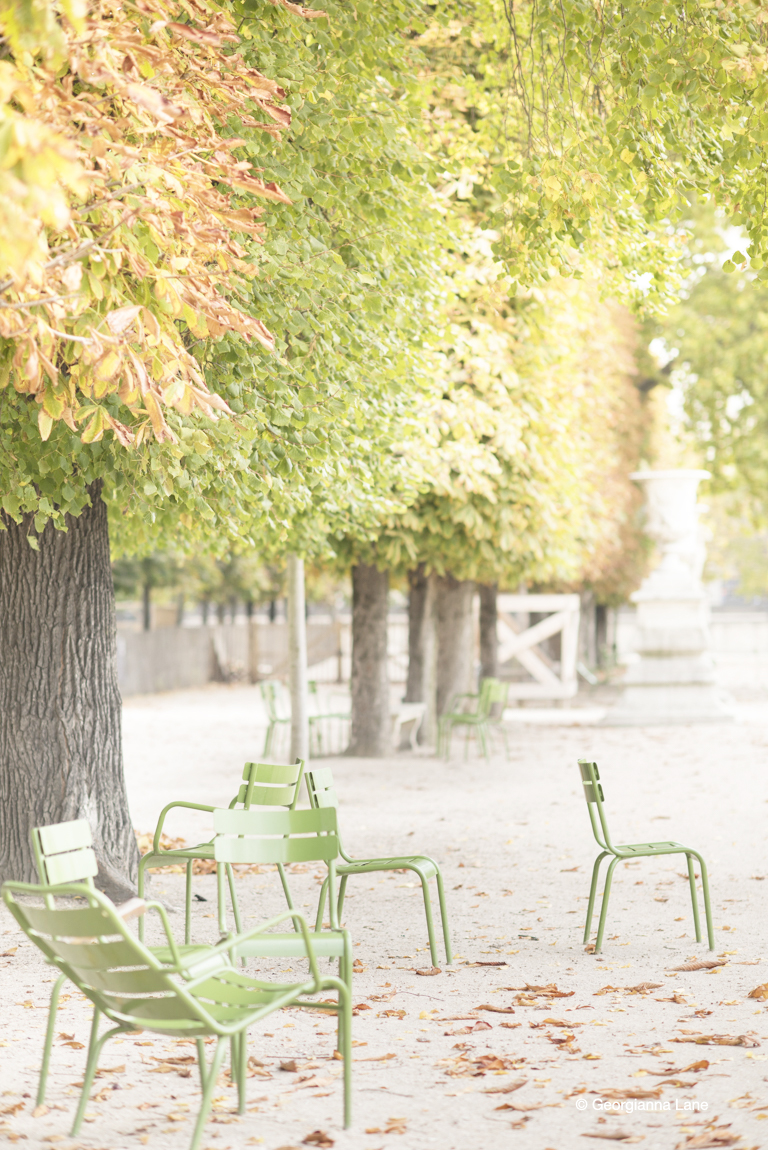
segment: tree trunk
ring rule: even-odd
[[[473,582],[456,580],[451,574],[436,578],[437,671],[436,676],[436,705],[438,717],[446,712],[454,694],[472,691],[474,684],[474,662],[472,616],[472,605],[475,586]]]
[[[123,773],[121,738],[121,702],[117,679],[116,629],[106,507],[101,499],[101,483],[90,487],[92,504],[77,518],[67,517],[67,532],[55,531],[50,522],[38,538],[39,552],[31,548],[26,537],[36,538],[29,516],[19,525],[4,517],[0,540],[0,878],[38,881],[30,844],[30,827],[81,818],[89,819],[99,866],[98,885],[113,897],[125,898],[136,878],[138,854],[129,813]]]
[[[408,665],[405,702],[425,702],[426,644],[428,622],[427,605],[429,583],[424,571],[424,563],[417,568],[408,572],[409,592],[408,615]]]
[[[389,575],[372,566],[359,565],[352,568],[352,655],[351,694],[352,706],[351,739],[347,753],[357,757],[385,757],[391,751],[391,727],[387,659],[387,622]]]
[[[151,594],[152,586],[149,580],[145,579],[142,588],[142,625],[144,631],[150,631],[152,622],[151,615]]]
[[[287,562],[288,597],[287,602],[289,658],[289,682],[291,702],[291,729],[290,762],[300,758],[306,762],[309,758],[308,680],[304,572],[304,562],[294,554],[289,554]]]
[[[479,626],[480,668],[480,679],[489,678],[497,678],[498,674],[497,608],[497,585],[481,585],[478,587],[480,604]]]

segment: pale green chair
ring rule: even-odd
[[[96,889],[93,880],[99,870],[92,846],[92,832],[87,820],[81,819],[32,829],[31,834],[32,846],[38,872],[42,885],[51,887],[66,883],[82,883],[92,890]],[[52,987],[47,1026],[39,1093],[35,1105],[43,1105],[45,1084],[53,1039],[59,998],[65,975],[61,974]],[[144,915],[147,905],[142,898],[133,898],[113,909],[123,921]],[[175,961],[167,946],[149,948],[160,963]],[[184,960],[205,947],[184,945],[175,949],[174,954],[180,954]],[[54,906],[52,896],[45,896],[46,906]]]
[[[254,806],[282,806],[293,810],[297,802],[304,769],[304,760],[297,759],[291,766],[265,763],[245,763],[241,785],[229,808],[239,806],[247,810]],[[147,868],[183,862],[186,868],[185,919],[185,942],[189,944],[191,933],[192,869],[195,860],[214,861],[213,840],[195,846],[166,850],[160,845],[166,817],[173,808],[183,808],[213,813],[216,807],[184,801],[175,801],[166,805],[161,812],[155,832],[151,850],[141,858],[139,865],[138,894],[143,898]],[[235,889],[234,877],[231,866],[227,865],[226,870],[237,931],[241,932],[242,927]],[[293,909],[292,897],[283,865],[279,864],[278,869],[288,909]],[[143,922],[139,927],[139,936],[143,939]]]
[[[481,681],[479,694],[462,694],[454,696],[449,705],[447,712],[438,719],[438,739],[437,754],[449,761],[452,736],[455,728],[465,728],[465,760],[468,754],[470,736],[474,734],[485,757],[489,760],[490,737],[493,730],[499,731],[503,738],[505,753],[508,759],[508,745],[507,732],[503,722],[503,714],[507,701],[509,685],[493,678],[486,678]]]
[[[702,942],[693,858],[697,860],[700,867],[709,949],[715,949],[707,869],[703,857],[698,852],[675,841],[613,845],[604,809],[604,795],[596,762],[579,758],[578,762],[593,833],[601,851],[594,864],[583,940],[586,945],[589,941],[600,867],[604,858],[613,856],[606,875],[594,953],[599,953],[602,948],[609,899],[614,870],[620,862],[639,858],[676,854],[686,854],[696,939]]]
[[[354,859],[346,853],[339,838],[339,853],[345,861],[335,867],[335,872],[341,878],[337,915],[341,917],[348,878],[354,875],[396,870],[408,870],[414,872],[421,881],[432,964],[437,967],[438,959],[429,888],[429,879],[434,877],[436,881],[447,964],[452,964],[452,954],[442,874],[437,863],[428,856],[415,855],[361,859]],[[319,768],[306,771],[305,778],[311,806],[319,810],[337,810],[338,802],[331,770],[327,768]],[[321,889],[316,924],[316,931],[322,923],[326,897],[333,891],[333,878],[330,873]]]
[[[137,1030],[196,1039],[202,1098],[189,1150],[198,1150],[229,1040],[232,1081],[237,1083],[240,1114],[246,1111],[247,1029],[279,1009],[290,1006],[336,1013],[339,1020],[339,1044],[344,1063],[344,1125],[351,1119],[351,1001],[347,984],[336,976],[320,977],[312,936],[301,913],[287,911],[243,935],[185,956],[177,948],[163,907],[154,902],[146,906],[160,915],[172,961],[165,965],[132,934],[108,898],[87,884],[38,885],[6,881],[1,890],[5,904],[27,937],[39,947],[46,959],[91,1000],[94,1009],[83,1085],[71,1132],[75,1138],[83,1122],[101,1051],[110,1038]],[[251,978],[234,968],[232,954],[265,934],[285,919],[291,918],[310,970],[307,979],[289,984],[266,982]],[[210,1065],[206,1064],[204,1037],[218,1038]],[[326,991],[336,991],[337,1001],[311,1001],[311,997]],[[38,1097],[44,1097],[49,1062],[44,1060]],[[114,1025],[99,1036],[102,1014]],[[68,900],[69,906],[56,905],[57,898]],[[30,899],[36,899],[43,905],[30,905]]]
[[[252,809],[218,809],[214,811],[214,854],[218,863],[275,864],[322,862],[328,869],[329,888],[333,893],[330,900],[330,930],[323,931],[318,924],[310,937],[316,956],[339,960],[339,976],[351,990],[353,956],[349,932],[339,929],[335,887],[336,865],[339,849],[335,809],[315,810],[263,811]],[[295,933],[266,934],[234,946],[232,954],[244,959],[252,957],[300,957],[303,953],[304,940]],[[227,934],[223,869],[220,865],[217,869],[219,885],[219,929],[222,935]]]

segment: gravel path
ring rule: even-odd
[[[768,1118],[768,1019],[765,1005],[747,994],[768,979],[768,920],[762,909],[768,883],[766,832],[768,709],[760,699],[741,707],[738,722],[704,728],[621,729],[513,724],[510,760],[442,762],[406,752],[384,762],[333,758],[345,844],[353,855],[428,852],[443,863],[456,959],[436,976],[419,975],[430,963],[419,890],[408,874],[374,875],[351,882],[345,915],[361,970],[355,976],[354,1123],[346,1133],[341,1126],[340,1064],[333,1060],[333,1024],[288,1011],[251,1032],[249,1052],[263,1064],[249,1080],[249,1114],[234,1115],[234,1092],[224,1076],[202,1146],[223,1150],[262,1144],[266,1150],[300,1146],[316,1130],[342,1150],[507,1150],[568,1150],[602,1140],[644,1144],[646,1148],[768,1145],[761,1120]],[[196,1076],[180,1061],[193,1047],[145,1034],[108,1045],[83,1134],[74,1141],[67,1135],[82,1075],[90,1010],[74,992],[59,1017],[46,1114],[31,1116],[51,974],[3,912],[0,947],[5,1006],[0,1044],[0,1134],[31,1146],[186,1150],[199,1095]],[[136,829],[151,830],[160,807],[172,797],[226,804],[235,791],[243,761],[258,756],[261,714],[254,688],[233,687],[131,700],[125,706],[126,764]],[[581,939],[594,847],[575,761],[580,756],[594,757],[600,765],[610,817],[618,841],[675,838],[702,850],[710,867],[716,934],[716,954],[695,943],[683,857],[638,861],[617,870],[603,956],[586,954]],[[238,879],[243,912],[252,925],[283,907],[277,876],[267,871]],[[195,938],[215,938],[215,879],[196,878]],[[297,904],[311,914],[320,885],[313,868],[291,876]],[[156,875],[152,894],[177,907],[183,901],[180,875]],[[167,829],[192,841],[207,829],[203,818],[186,816]],[[722,957],[727,963],[713,971],[674,971],[689,959]],[[742,1045],[697,1044],[712,1035],[731,1036]]]

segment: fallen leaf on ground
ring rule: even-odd
[[[286,1061],[280,1062],[279,1067],[280,1071],[292,1072],[296,1072],[298,1068],[295,1060]]]
[[[13,947],[9,948],[2,952],[2,957],[10,957],[14,955],[18,949],[18,945]]]
[[[582,1137],[592,1138],[604,1140],[613,1140],[631,1144],[640,1142],[644,1140],[644,1136],[630,1134],[628,1131],[618,1130],[612,1131],[601,1131],[586,1133],[582,1133]]]
[[[478,1011],[483,1010],[497,1013],[514,1014],[515,1011],[513,1007],[501,1007],[490,1004],[482,1004],[472,1009]]]
[[[516,987],[500,988],[504,990],[520,990],[537,996],[549,998],[565,998],[574,996],[574,991],[567,992],[559,990],[556,984],[548,984],[541,986],[529,984],[526,983],[523,987]]]
[[[602,1098],[615,1100],[628,1099],[655,1099],[660,1097],[662,1092],[660,1086],[650,1089],[643,1089],[638,1087],[618,1088],[596,1091],[589,1092],[595,1094]]]
[[[641,982],[634,986],[624,987],[619,987],[608,985],[595,992],[593,996],[599,996],[611,993],[636,994],[645,994],[654,989],[658,989],[662,984],[647,982]]]
[[[406,1015],[406,1011],[403,1009],[388,1009],[378,1013],[376,1017],[393,1017],[402,1020]]]
[[[471,1026],[460,1028],[454,1031],[443,1032],[445,1036],[459,1036],[473,1033],[484,1030],[492,1029],[491,1025],[483,1020],[478,1020]]]
[[[693,959],[677,967],[671,969],[677,972],[689,972],[701,970],[708,970],[727,965],[728,959]]]
[[[394,1053],[390,1053],[378,1056],[368,1056],[354,1060],[358,1062],[363,1061],[384,1061],[394,1059],[397,1055]]]
[[[700,1072],[709,1068],[710,1064],[708,1060],[698,1060],[683,1068],[671,1067],[661,1070],[646,1070],[645,1073],[660,1077],[693,1072]]]
[[[560,1102],[549,1103],[539,1102],[527,1103],[505,1103],[494,1108],[497,1111],[509,1110],[524,1113],[546,1108],[557,1107],[562,1106]]]
[[[510,965],[504,960],[495,960],[491,961],[478,961],[465,963],[466,966],[471,967],[500,967]],[[424,973],[418,971],[415,973]]]
[[[528,1082],[528,1078],[520,1078],[504,1085],[492,1088],[487,1088],[481,1092],[488,1094],[503,1094],[515,1092]]]
[[[692,1043],[704,1045],[741,1046],[753,1048],[761,1045],[757,1039],[749,1035],[733,1035],[710,1035],[688,1036],[681,1038],[673,1038],[668,1041],[679,1043]]]
[[[563,1021],[552,1018],[546,1018],[541,1025],[549,1025],[561,1028],[570,1029],[574,1027],[580,1027],[584,1025],[583,1023]]]
[[[334,1140],[330,1138],[328,1134],[320,1130],[315,1130],[302,1140],[304,1145],[315,1145],[321,1147],[332,1147],[334,1144]]]
[[[48,1106],[42,1104],[37,1106],[32,1112],[32,1118],[38,1118],[43,1116],[49,1113],[49,1109]]]
[[[749,998],[761,1000],[768,999],[768,983],[764,983],[752,990],[747,996]]]
[[[742,1136],[729,1132],[729,1125],[720,1127],[713,1127],[703,1133],[691,1135],[677,1146],[675,1150],[708,1150],[708,1148],[715,1148],[731,1146],[740,1141]]]
[[[512,1022],[503,1022],[499,1024],[503,1028],[507,1028],[511,1029],[516,1028],[521,1026],[522,1024],[518,1022],[510,1023]]]
[[[366,1128],[365,1133],[370,1134],[378,1133],[385,1134],[405,1134],[407,1118],[389,1118],[385,1127],[374,1127]]]
[[[430,968],[417,969],[413,972],[417,975],[422,976],[434,976],[438,975],[442,973],[441,969],[434,966]]]

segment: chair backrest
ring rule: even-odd
[[[596,762],[579,758],[578,763],[583,784],[584,796],[586,800],[591,823],[596,840],[600,846],[612,850],[610,835],[604,810],[604,795]],[[595,815],[596,810],[602,832],[602,838],[598,829],[598,825]]]
[[[294,809],[298,800],[301,783],[304,772],[304,761],[298,758],[294,764],[288,765],[257,763],[246,763],[243,770],[243,781],[237,795],[229,806],[233,807],[239,804],[248,809],[252,806],[282,806]]]
[[[331,769],[326,767],[312,769],[306,772],[305,777],[310,805],[313,809],[338,808],[338,801]]]
[[[278,681],[271,680],[261,682],[260,686],[261,694],[267,708],[269,721],[289,720],[291,716],[290,699],[284,685]]]
[[[217,808],[214,812],[214,856],[217,862],[255,864],[321,861],[332,867],[339,853],[335,809],[271,811]]]
[[[501,718],[506,705],[510,684],[494,678],[486,678],[481,681],[478,704],[478,713],[485,717]]]
[[[164,1023],[176,1032],[190,1029],[195,1019],[198,1029],[205,1016],[192,998],[179,987],[160,963],[126,927],[108,898],[85,884],[38,885],[8,882],[2,888],[3,899],[22,930],[59,969],[102,1011],[115,1021],[141,1026],[144,1019],[149,1027]],[[44,900],[45,906],[30,905],[29,898],[36,896]],[[66,896],[70,905],[63,907],[54,902],[58,896]],[[81,905],[73,908],[70,901],[74,898],[81,899]]]
[[[98,866],[92,846],[92,835],[89,823],[85,818],[31,829],[31,838],[35,860],[41,883],[52,886],[76,882],[85,882],[89,887],[93,887],[93,877],[98,873]]]

